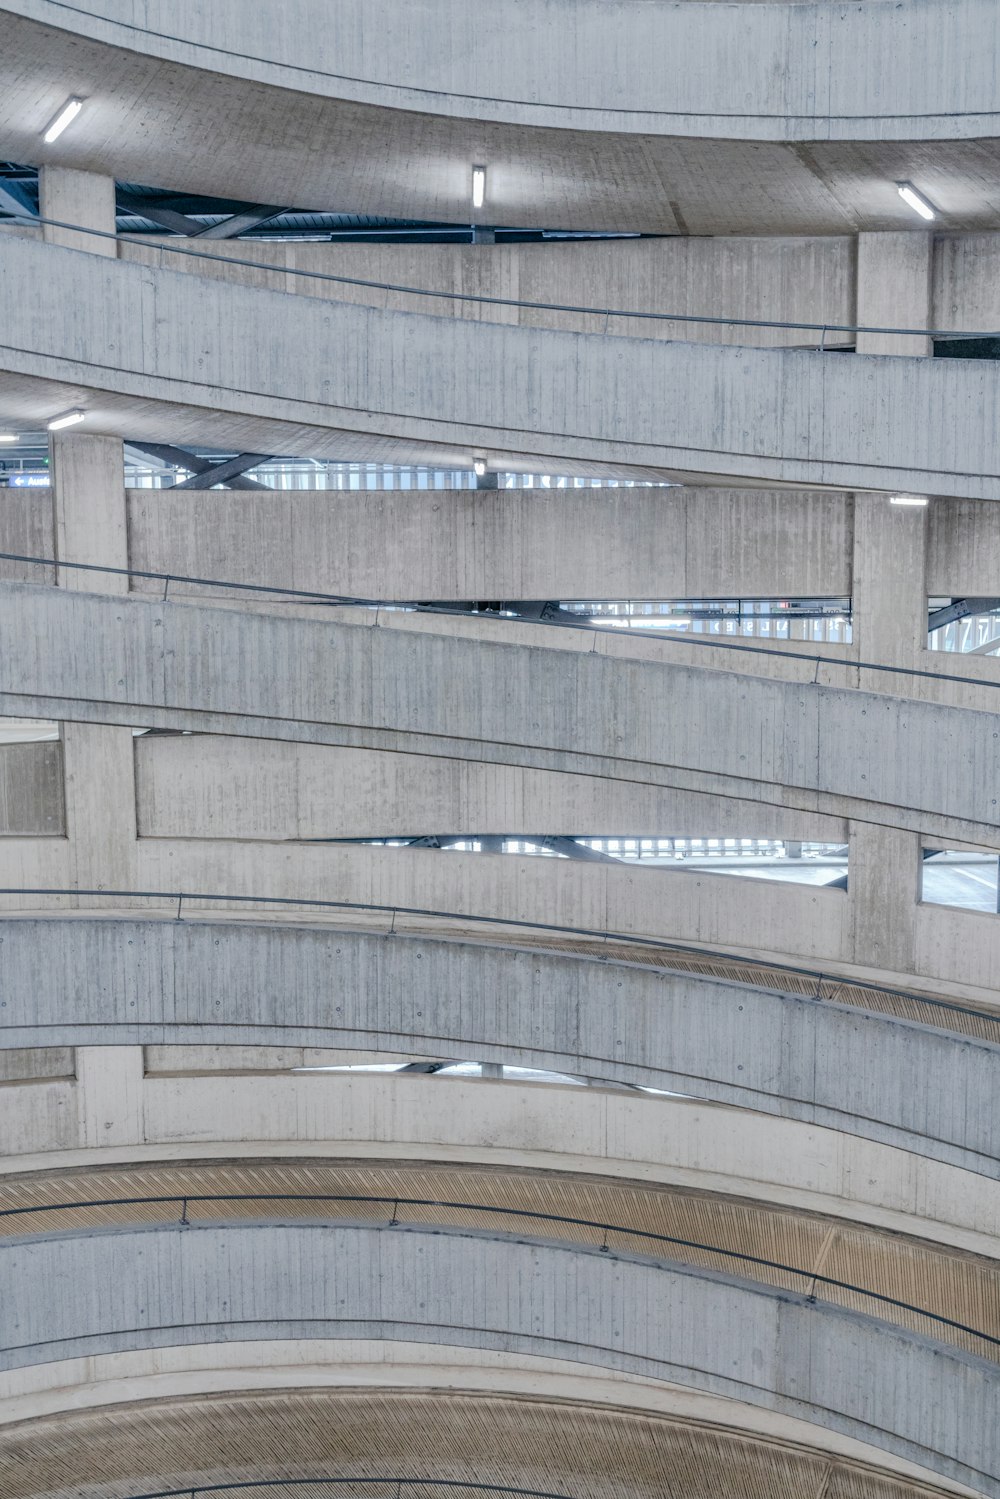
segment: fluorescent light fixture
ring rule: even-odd
[[[476,457],[473,462],[473,468],[477,477],[483,477],[486,473],[487,467],[485,458]]]
[[[898,182],[897,189],[899,194],[907,204],[925,220],[933,220],[936,216],[937,211],[909,182]]]
[[[76,424],[84,420],[86,413],[80,410],[75,410],[66,413],[52,420],[48,424],[48,431],[57,431]]]
[[[891,505],[902,506],[917,507],[922,508],[928,506],[928,498],[919,496],[907,495],[896,495],[891,497],[890,501]]]
[[[68,99],[44,132],[43,139],[46,143],[53,143],[77,116],[83,107],[83,99],[73,96]]]
[[[485,200],[486,170],[485,166],[472,166],[472,205],[474,209],[482,209]]]
[[[8,444],[15,443],[19,440],[17,434],[0,434],[0,444]]]

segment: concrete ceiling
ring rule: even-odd
[[[286,85],[212,71],[84,37],[14,14],[6,7],[0,68],[0,157],[27,164],[60,163],[160,187],[312,209],[463,222],[470,215],[470,163],[489,164],[487,221],[501,225],[700,234],[753,233],[800,234],[917,227],[915,217],[896,194],[895,180],[910,179],[940,208],[942,229],[994,229],[1000,222],[1000,157],[992,140],[725,140],[614,130],[547,128],[403,109],[288,88],[289,70],[276,70]],[[87,97],[86,110],[54,146],[43,145],[41,133],[70,93]],[[72,7],[42,8],[25,2],[20,8],[73,18]]]

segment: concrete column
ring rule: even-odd
[[[136,825],[133,740],[130,728],[67,723],[62,726],[66,797],[66,823],[71,852],[71,883],[82,889],[131,889],[135,885]],[[54,433],[51,444],[57,557],[125,568],[128,562],[123,450],[121,439],[82,433]],[[58,585],[69,589],[124,595],[128,592],[127,576],[84,572],[58,567]]]
[[[55,515],[56,552],[59,559],[125,568],[128,561],[123,445],[120,438],[70,431],[52,434],[50,446]],[[91,592],[127,594],[128,578],[111,574],[89,573],[59,568],[58,583],[61,587]]]
[[[862,232],[858,237],[857,285],[857,320],[858,324],[890,327],[928,328],[931,320],[931,280],[934,237],[930,232]],[[858,353],[926,356],[932,353],[932,340],[925,338],[858,333],[856,346]]]
[[[853,575],[853,640],[860,659],[891,665],[913,665],[918,654],[926,649],[927,617],[927,509],[893,505],[888,496],[858,494],[854,503]],[[876,690],[884,690],[885,679],[872,682]]]
[[[854,923],[852,960],[858,964],[912,974],[915,958],[915,922],[920,893],[920,835],[873,824],[852,822],[849,827],[849,892]]]
[[[144,1139],[143,1047],[139,1046],[77,1047],[76,1055],[78,1139],[82,1148],[134,1144]]]
[[[105,175],[56,166],[43,166],[39,172],[40,211],[43,218],[79,225],[113,235],[115,231],[115,183],[113,178]],[[43,238],[45,242],[105,256],[117,257],[116,241],[43,224]]]

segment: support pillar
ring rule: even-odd
[[[137,1045],[81,1047],[76,1049],[77,1103],[77,1138],[82,1148],[140,1144],[144,1138],[143,1047]]]
[[[934,241],[931,232],[864,232],[858,235],[857,274],[857,320],[858,324],[885,327],[929,328],[931,324],[931,281]],[[858,333],[856,343],[857,353],[926,356],[933,352],[931,338],[916,336],[906,337]]]
[[[917,833],[867,823],[851,822],[849,826],[849,891],[853,916],[853,961],[859,965],[909,974],[914,971],[917,906],[920,898],[921,870],[921,840]]]
[[[57,166],[43,166],[39,173],[40,214],[43,218],[81,226],[114,236],[116,227],[116,203],[114,178],[101,174]],[[44,242],[111,257],[117,257],[117,241],[42,224]]]
[[[894,666],[914,666],[927,641],[927,508],[894,506],[887,495],[857,494],[854,503],[852,639],[859,659]],[[885,677],[872,679],[873,690],[885,690]]]
[[[133,742],[131,728],[65,722],[62,727],[66,798],[66,821],[71,853],[71,884],[80,889],[133,889],[136,877],[136,823]],[[57,558],[126,568],[128,561],[123,445],[119,438],[68,432],[53,434],[51,446]],[[127,576],[82,572],[58,566],[58,585],[68,589],[122,595],[128,592]]]
[[[853,636],[860,658],[895,665],[912,665],[916,655],[926,649],[926,583],[927,509],[892,506],[888,497],[860,495],[855,498],[853,576]],[[858,237],[857,288],[857,321],[862,324],[924,328],[931,326],[931,298],[934,239],[932,232],[861,233]],[[928,356],[933,353],[932,339],[917,336],[904,338],[883,334],[857,334],[857,352],[866,354]]]

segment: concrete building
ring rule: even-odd
[[[420,0],[91,0],[0,3],[0,1499],[480,1495],[546,1499],[1000,1499],[1000,11],[992,0]]]

